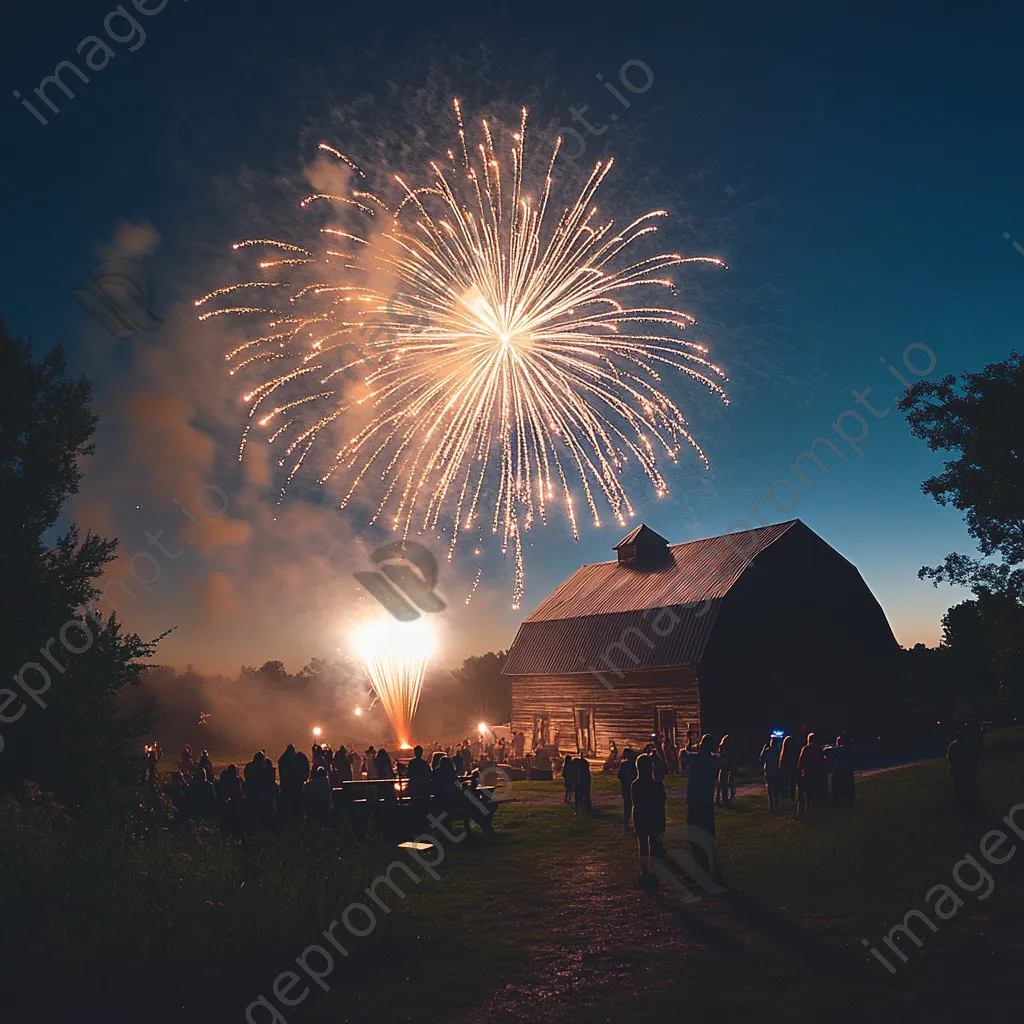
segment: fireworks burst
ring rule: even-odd
[[[363,661],[377,697],[391,722],[401,746],[406,750],[411,734],[411,727],[418,705],[426,667],[435,645],[433,634],[423,619],[408,623],[400,623],[394,620],[383,620],[365,625],[353,636],[353,646]]]
[[[356,187],[343,194],[314,193],[302,205],[331,203],[342,223],[320,229],[327,242],[321,256],[299,246],[270,239],[250,239],[235,245],[271,253],[258,267],[298,275],[314,262],[328,265],[318,284],[258,280],[218,289],[196,301],[197,307],[227,296],[231,305],[200,313],[200,320],[227,315],[260,317],[269,327],[226,354],[233,374],[244,367],[264,369],[262,380],[245,394],[251,420],[286,446],[280,463],[291,482],[320,435],[338,419],[347,433],[321,483],[337,473],[344,482],[343,509],[369,475],[378,477],[383,494],[372,520],[386,517],[401,534],[437,529],[443,514],[451,516],[449,560],[462,531],[488,525],[515,557],[514,608],[524,591],[522,534],[562,503],[574,538],[579,539],[576,486],[596,527],[604,504],[621,526],[635,513],[621,475],[632,457],[662,497],[669,491],[657,458],[675,461],[684,442],[708,465],[676,403],[662,389],[665,370],[685,374],[728,402],[719,382],[725,373],[707,359],[707,348],[678,336],[696,320],[676,309],[630,302],[630,297],[654,287],[676,290],[666,271],[686,263],[724,264],[718,258],[667,253],[634,259],[627,252],[666,211],[648,212],[622,228],[600,219],[593,199],[613,164],[599,161],[572,204],[558,210],[551,197],[559,139],[533,198],[524,182],[526,111],[511,138],[510,165],[501,163],[488,122],[472,152],[456,100],[459,149],[431,165],[430,183],[416,188],[395,174],[396,198],[392,204]],[[321,144],[352,182],[365,176],[350,159]],[[259,305],[239,304],[235,292],[254,296]],[[383,277],[394,283],[392,294],[375,286]],[[264,304],[288,296],[282,308]]]

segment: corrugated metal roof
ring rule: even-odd
[[[669,548],[670,560],[655,569],[646,570],[614,561],[584,566],[560,586],[527,617],[524,624],[551,620],[568,619],[691,604],[723,598],[753,559],[799,522],[795,520],[751,530],[674,545]]]
[[[589,672],[603,678],[613,687],[623,671],[700,663],[720,606],[720,600],[697,606],[666,608],[647,612],[633,611],[526,622],[522,624],[502,669],[503,675],[545,675]]]
[[[537,675],[589,672],[605,676],[622,671],[695,664],[701,661],[722,601],[753,559],[786,533],[798,520],[672,546],[666,563],[647,570],[615,561],[584,566],[551,594],[521,625],[502,669],[503,675]]]

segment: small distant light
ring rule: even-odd
[[[433,849],[433,844],[427,843],[421,843],[413,841],[408,841],[398,844],[398,848],[413,850],[419,852],[424,852]]]
[[[487,729],[486,723],[482,722],[478,724],[478,729],[481,734],[486,733]]]
[[[355,716],[360,716],[362,713],[362,708],[358,707],[357,707],[354,712]]]
[[[316,727],[312,730],[314,737],[318,737],[321,735],[322,731],[320,727]]]

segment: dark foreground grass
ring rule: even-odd
[[[273,997],[273,982],[310,943],[326,944],[320,934],[391,860],[404,855],[381,842],[305,832],[233,842],[212,831],[170,833],[138,807],[131,810],[131,827],[70,822],[44,806],[0,810],[0,914],[5,923],[0,978],[15,1021],[32,1019],[65,978],[78,1006],[102,999],[104,1021],[129,1020],[144,1009],[149,1020],[243,1021],[246,1006],[262,994],[291,1022],[392,1022],[459,1017],[471,1020],[630,1021],[677,1012],[736,1015],[737,1019],[950,1020],[968,1015],[1019,1021],[1024,940],[1024,852],[998,867],[979,855],[980,838],[1015,804],[1024,803],[1024,729],[989,737],[984,770],[985,812],[978,820],[963,820],[953,810],[943,763],[930,763],[877,775],[859,785],[857,809],[825,821],[807,822],[768,812],[761,797],[745,797],[716,819],[728,893],[684,905],[672,891],[650,894],[636,887],[636,843],[622,835],[619,808],[601,804],[592,817],[577,817],[559,803],[541,803],[559,784],[516,784],[518,802],[502,807],[495,836],[446,841],[437,881],[423,874],[415,886],[395,876],[406,893],[364,938],[347,937],[348,957],[336,956],[328,993],[313,985],[301,1004],[288,1009]],[[951,920],[914,928],[924,944],[905,944],[906,964],[879,944],[912,907],[933,914],[924,893],[941,882],[956,889],[965,903]],[[995,887],[987,900],[957,888],[952,868],[968,852],[989,869]],[[900,967],[894,976],[870,957],[862,936]],[[669,803],[670,826],[685,821],[685,804],[674,796]],[[596,778],[595,793],[615,792],[614,780]],[[972,885],[976,874],[964,867],[963,881]]]

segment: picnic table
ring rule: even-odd
[[[402,776],[389,779],[356,779],[343,781],[332,789],[335,807],[368,812],[390,807],[406,812],[418,801],[427,809],[447,811],[455,820],[475,821],[489,831],[500,805],[512,798],[495,798],[496,786],[480,785],[471,787],[471,775],[466,774],[458,778],[465,803],[434,794],[419,798],[412,797],[408,791],[409,778]]]

